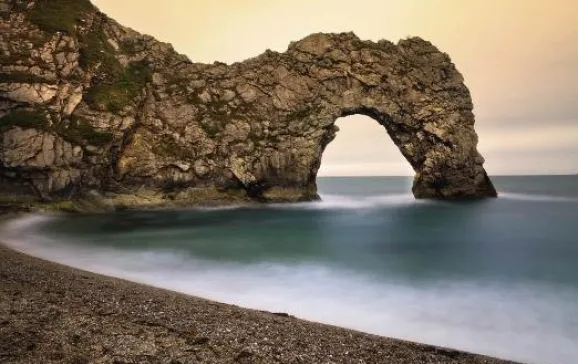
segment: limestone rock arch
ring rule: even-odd
[[[352,33],[311,35],[290,45],[284,53],[268,51],[255,58],[229,65],[222,63],[206,64],[194,63],[168,45],[120,25],[86,3],[60,32],[55,24],[36,23],[30,12],[42,10],[35,1],[1,0],[5,15],[0,17],[1,47],[11,57],[3,57],[0,75],[0,191],[49,199],[106,196],[113,204],[134,205],[178,201],[185,204],[216,198],[245,198],[272,201],[308,200],[317,198],[316,178],[324,149],[336,135],[335,121],[344,115],[363,114],[379,121],[416,173],[413,188],[415,197],[449,199],[493,197],[497,194],[483,167],[484,159],[478,154],[472,100],[463,79],[448,56],[420,38],[408,38],[397,43],[362,41]],[[70,2],[51,2],[66,12]],[[146,199],[134,197],[146,194]]]
[[[285,135],[286,139],[267,153],[264,161],[254,163],[252,168],[240,168],[240,180],[255,193],[267,195],[268,190],[299,189],[304,199],[316,195],[315,181],[324,149],[334,138],[337,130],[333,123],[340,117],[358,114],[369,116],[385,127],[389,135],[416,173],[413,188],[414,197],[450,199],[485,197],[496,197],[496,192],[483,167],[484,160],[477,151],[477,136],[474,129],[471,97],[462,77],[446,54],[440,52],[431,44],[418,38],[403,40],[397,45],[384,41],[378,43],[362,42],[354,34],[315,34],[291,45],[285,55],[276,55],[279,59],[272,72],[274,85],[263,85],[272,109],[279,110],[273,135]]]

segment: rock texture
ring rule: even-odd
[[[35,196],[43,200],[97,196],[119,202],[119,196],[147,195],[155,201],[195,202],[198,197],[232,196],[261,200],[306,200],[316,198],[316,176],[323,152],[338,130],[334,123],[339,117],[355,114],[368,115],[381,124],[416,172],[413,190],[415,197],[452,199],[497,196],[483,168],[484,159],[478,153],[470,93],[449,57],[421,38],[402,39],[398,44],[383,40],[378,42],[362,41],[353,34],[314,34],[290,45],[285,53],[268,51],[257,57],[233,65],[192,63],[188,58],[175,52],[171,46],[122,26],[98,11],[88,0],[0,0],[0,190],[13,196]],[[134,204],[141,204],[147,198],[134,200]]]

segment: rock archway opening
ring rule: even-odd
[[[402,154],[391,138],[384,125],[372,117],[360,113],[341,117],[336,120],[334,125],[339,129],[335,137],[327,146],[322,155],[321,165],[317,175],[317,184],[320,197],[324,199],[331,195],[358,195],[407,194],[411,193],[414,170]]]
[[[357,114],[338,118],[335,123],[339,129],[334,140],[330,142],[323,153],[321,166],[318,172],[318,177],[343,177],[398,176],[413,177],[414,172],[411,166],[391,139],[384,126],[369,116]],[[408,192],[412,187],[408,186]]]

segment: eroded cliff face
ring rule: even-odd
[[[59,0],[0,0],[0,186],[3,195],[34,196],[39,199],[106,198],[113,204],[152,204],[170,200],[191,203],[206,199],[308,200],[316,197],[316,176],[324,149],[335,138],[337,118],[353,114],[366,114],[382,124],[416,173],[413,189],[415,197],[452,199],[497,196],[483,168],[484,160],[478,152],[471,98],[463,79],[448,56],[423,39],[411,38],[396,43],[362,41],[353,34],[314,34],[290,45],[285,53],[268,52],[235,65],[193,63],[186,57],[175,52],[171,46],[127,28],[104,16],[86,0],[69,1]]]

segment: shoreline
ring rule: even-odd
[[[282,313],[270,313],[216,302],[193,296],[80,270],[31,256],[5,246],[0,242],[0,361],[8,363],[146,363],[317,363],[325,362],[338,363],[450,363],[503,364],[512,362],[464,352],[369,334],[335,326],[307,321]],[[13,216],[0,216],[3,220]]]

